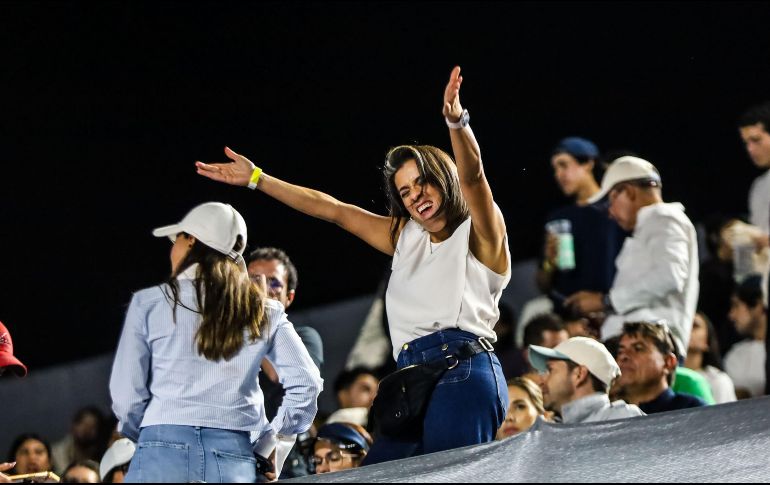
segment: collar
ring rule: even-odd
[[[604,393],[595,393],[588,396],[573,401],[562,406],[562,420],[564,424],[575,423],[580,423],[590,416],[603,409],[610,406],[610,401],[608,395]]]
[[[640,408],[644,406],[643,411],[647,412],[644,408],[651,409],[656,409],[664,405],[673,400],[676,396],[673,390],[669,387],[664,391],[656,398],[651,401],[644,403],[640,404]]]
[[[661,212],[667,209],[676,210],[683,212],[685,211],[685,207],[680,203],[670,203],[660,202],[655,204],[641,208],[638,213],[637,218],[637,228],[645,224],[653,215]]]
[[[197,271],[200,264],[196,263],[191,265],[176,277],[177,280],[195,280],[197,277]]]

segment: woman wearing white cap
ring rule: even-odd
[[[497,339],[493,328],[499,317],[498,302],[510,278],[510,260],[504,218],[494,199],[481,162],[480,149],[468,124],[470,115],[460,105],[459,92],[461,83],[460,68],[456,66],[445,89],[443,114],[447,122],[456,162],[440,149],[430,146],[400,146],[389,151],[383,170],[390,207],[390,216],[376,215],[355,206],[343,203],[324,193],[290,184],[265,174],[247,159],[227,148],[225,152],[233,163],[211,164],[197,163],[198,173],[218,181],[255,188],[304,213],[337,224],[380,251],[393,256],[392,271],[386,298],[388,317],[395,358],[400,369],[421,365],[428,367],[443,362],[451,364],[426,403],[414,403],[419,421],[386,433],[388,440],[377,437],[366,464],[492,441],[504,418],[508,400],[506,383],[499,363],[490,344]],[[378,404],[391,397],[382,391],[374,409],[384,409]]]
[[[167,283],[137,292],[132,299],[116,356],[110,383],[114,411],[119,420],[119,432],[137,443],[136,453],[126,476],[126,482],[253,482],[260,478],[257,474],[258,457],[274,457],[278,436],[303,432],[310,427],[317,411],[316,402],[322,383],[317,369],[286,316],[281,305],[266,298],[262,289],[251,282],[245,270],[242,254],[246,246],[247,234],[244,219],[230,205],[208,202],[193,209],[181,223],[154,230],[154,236],[172,238],[171,277]],[[260,364],[266,355],[275,364],[287,393],[275,419],[270,423],[266,420],[258,378]]]

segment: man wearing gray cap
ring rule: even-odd
[[[637,406],[628,404],[623,401],[610,402],[608,392],[613,383],[621,374],[618,364],[603,344],[592,339],[583,337],[573,337],[552,349],[536,346],[530,346],[529,353],[533,367],[546,375],[542,384],[545,404],[546,408],[561,414],[562,423],[571,424],[615,420],[646,415]]]
[[[621,335],[624,322],[645,320],[650,321],[665,320],[670,327],[680,355],[686,355],[699,294],[697,236],[694,226],[685,214],[683,205],[676,203],[664,203],[661,190],[662,182],[658,170],[650,163],[640,158],[627,156],[615,160],[604,175],[601,192],[594,197],[594,202],[608,196],[611,216],[623,229],[634,232],[626,241],[616,261],[617,273],[609,294],[581,291],[568,298],[564,303],[583,315],[604,311],[607,317],[602,327],[602,340]]]

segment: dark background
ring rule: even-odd
[[[546,211],[565,203],[553,182],[548,160],[554,142],[567,135],[587,136],[604,149],[629,148],[658,165],[665,181],[665,198],[683,202],[696,222],[716,211],[743,213],[750,181],[758,174],[743,151],[734,121],[745,108],[770,96],[770,6],[766,3],[342,3],[320,4],[290,3],[165,2],[156,4],[0,2],[0,249],[0,317],[11,329],[19,356],[33,369],[109,351],[115,347],[131,291],[157,283],[169,273],[169,242],[151,237],[152,228],[177,221],[196,204],[217,199],[237,206],[249,223],[250,243],[285,247],[301,271],[295,310],[373,292],[389,259],[335,227],[291,211],[263,195],[205,180],[194,173],[194,160],[221,161],[225,144],[251,158],[274,176],[323,190],[373,211],[385,212],[379,169],[388,147],[415,141],[450,148],[440,109],[444,86],[454,64],[464,67],[463,103],[470,111],[494,193],[506,216],[514,259],[536,255]]]

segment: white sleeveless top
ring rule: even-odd
[[[481,263],[471,252],[469,246],[471,219],[469,218],[457,228],[449,239],[438,244],[430,242],[430,234],[417,223],[411,220],[404,226],[398,241],[392,264],[392,271],[386,297],[387,312],[395,360],[406,343],[438,331],[458,328],[495,342],[497,338],[493,329],[499,318],[498,302],[511,277],[511,261],[507,235],[504,241],[508,262],[506,273],[502,275],[496,273]]]

